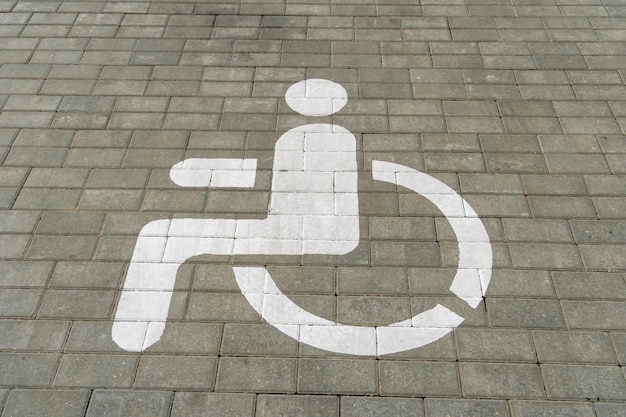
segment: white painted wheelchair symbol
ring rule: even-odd
[[[266,219],[166,219],[150,222],[140,232],[126,277],[113,324],[112,337],[119,346],[128,351],[142,351],[159,341],[164,331],[178,268],[189,258],[200,255],[295,255],[310,254],[343,255],[355,249],[359,243],[359,223],[356,148],[356,137],[342,126],[327,124],[308,124],[291,129],[280,137],[276,143],[269,211]],[[336,353],[377,356],[414,349],[440,339],[459,325],[465,319],[440,304],[409,319],[384,326],[363,326],[345,325],[319,317],[301,308],[284,295],[264,267],[234,267],[235,278],[246,300],[268,323],[287,335],[305,344]],[[458,269],[449,289],[473,308],[477,307],[485,293],[491,276],[492,252],[488,235],[480,219],[468,203],[450,187],[429,175],[401,165],[382,161],[372,161],[373,178],[408,188],[429,200],[444,214],[456,234],[459,252]],[[187,159],[175,165],[170,172],[172,180],[180,186],[237,187],[253,187],[255,178],[256,159]],[[327,80],[311,79],[294,84],[286,92],[286,101],[292,109],[306,116],[330,115],[340,110],[347,102],[347,94],[343,86]]]

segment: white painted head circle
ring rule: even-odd
[[[286,101],[290,108],[299,113],[306,116],[327,116],[335,113],[342,109],[346,104],[348,100],[347,92],[340,84],[324,79],[307,79],[294,84],[290,86],[285,95]]]

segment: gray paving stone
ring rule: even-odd
[[[274,393],[292,393],[296,392],[296,373],[297,365],[295,359],[279,358],[271,358],[221,357],[219,363],[219,368],[217,376],[216,391],[254,392],[259,393],[269,392]],[[242,374],[247,376],[241,379]]]
[[[434,396],[457,397],[461,395],[459,384],[459,374],[456,365],[453,363],[408,362],[383,360],[379,361],[380,395],[387,396],[417,396],[421,397]],[[408,385],[407,381],[412,381]]]
[[[546,416],[563,417],[567,416],[578,417],[590,417],[594,416],[593,407],[591,403],[577,402],[559,402],[537,401],[511,401],[511,407],[514,417],[537,416]]]
[[[70,233],[83,234],[95,234],[99,232],[104,220],[104,215],[97,213],[86,213],[72,214],[57,212],[45,212],[42,216],[37,228],[37,233],[46,234],[66,234]]]
[[[101,149],[86,147],[82,148],[72,148],[67,155],[64,165],[68,167],[120,167],[122,163],[125,153],[124,149]]]
[[[536,135],[491,135],[483,134],[479,136],[481,145],[484,152],[502,152],[523,154],[528,153],[540,153],[541,149]]]
[[[457,342],[458,356],[460,360],[504,361],[513,362],[536,362],[536,356],[531,335],[528,331],[500,329],[478,329],[460,328],[455,330],[455,338]]]
[[[465,198],[478,214],[482,216],[489,217],[493,216],[500,217],[530,217],[530,213],[527,201],[524,197],[515,195],[478,195],[474,194],[465,196]]]
[[[21,317],[26,318],[34,315],[42,295],[42,291],[37,289],[0,289],[0,314],[4,317]]]
[[[203,393],[183,392],[175,392],[174,401],[171,412],[171,417],[199,417],[209,415],[220,417],[252,417],[254,412],[255,404],[256,400],[254,394]]]
[[[28,168],[24,167],[0,167],[0,173],[2,174],[0,177],[0,185],[5,186],[18,186],[22,184],[28,173]]]
[[[621,417],[626,414],[626,409],[622,403],[596,403],[595,406],[596,413],[598,417]]]
[[[0,129],[0,207],[7,209],[0,217],[1,244],[0,283],[7,319],[19,351],[58,351],[70,325],[64,321],[22,320],[42,314],[73,320],[65,351],[82,354],[123,353],[110,339],[110,319],[115,295],[141,226],[175,211],[233,217],[266,216],[275,133],[302,124],[281,98],[291,83],[316,76],[343,83],[351,99],[338,118],[323,118],[319,122],[341,124],[358,134],[361,163],[368,172],[371,159],[388,160],[431,172],[462,194],[483,219],[493,244],[494,268],[486,306],[473,310],[448,293],[458,260],[457,240],[441,213],[422,197],[360,179],[362,213],[371,217],[362,225],[363,242],[349,256],[247,257],[241,262],[268,265],[280,288],[302,306],[329,319],[396,320],[440,301],[467,318],[461,328],[433,344],[391,356],[380,362],[427,367],[453,366],[454,372],[432,371],[430,378],[419,374],[417,387],[403,387],[412,374],[393,385],[382,371],[381,391],[406,398],[363,397],[356,387],[376,381],[368,376],[337,394],[354,389],[354,397],[314,396],[262,396],[253,404],[265,377],[262,365],[247,386],[235,386],[250,373],[242,364],[234,374],[230,390],[246,390],[248,395],[154,391],[133,405],[133,392],[94,392],[87,415],[167,415],[173,399],[175,415],[384,415],[569,415],[591,417],[621,415],[623,398],[594,404],[576,390],[578,379],[562,375],[547,380],[551,396],[558,381],[569,394],[554,401],[519,401],[517,382],[525,379],[535,359],[528,337],[532,332],[540,361],[577,366],[606,363],[608,383],[621,374],[614,361],[624,362],[623,320],[624,278],[623,234],[626,108],[624,98],[624,8],[613,1],[547,4],[474,0],[468,3],[432,1],[416,6],[399,2],[350,4],[308,3],[81,2],[0,0],[0,31],[5,47],[0,53],[1,105]],[[300,345],[263,323],[241,296],[228,263],[212,268],[226,259],[206,256],[182,267],[166,332],[143,360],[223,354],[235,362],[251,356],[289,361],[302,354],[301,363],[360,361]],[[184,194],[167,176],[170,166],[186,157],[240,157],[259,157],[261,169],[254,191]],[[491,368],[505,367],[504,395],[486,384],[473,386],[500,400],[458,400],[457,355]],[[123,386],[156,384],[165,368],[156,366],[135,382],[136,359]],[[300,384],[308,391],[327,394],[312,370]],[[471,377],[483,384],[499,371],[469,374],[461,367],[463,390]],[[103,293],[90,310],[76,297]],[[51,379],[24,375],[28,383],[49,388]],[[297,392],[298,372],[289,370],[292,385],[278,392]],[[430,249],[420,255],[398,250],[408,244]],[[442,373],[449,385],[428,391]],[[87,388],[112,384],[88,381]],[[24,254],[42,261],[23,262]],[[53,337],[44,343],[48,324]],[[329,382],[348,385],[340,376]]]
[[[423,266],[435,266],[439,265],[439,253],[436,243],[393,242],[375,241],[372,244],[372,261],[373,265],[381,266],[390,265]]]
[[[95,321],[91,320],[87,321],[74,320],[65,347],[65,352],[74,353],[93,353],[97,352],[108,353],[114,352],[119,353],[123,351],[115,344],[111,338],[111,321]]]
[[[423,406],[423,400],[418,398],[396,398],[374,397],[358,397],[342,396],[341,401],[340,415],[350,417],[369,417],[383,415],[390,415],[408,417],[424,417]]]
[[[359,296],[341,296],[337,298],[337,312],[339,321],[343,323],[355,325],[373,325],[383,323],[393,323],[405,320],[411,316],[410,311],[410,302],[408,297]]]
[[[59,317],[70,318],[107,318],[110,312],[115,294],[113,291],[91,290],[73,290],[48,290],[45,294],[39,311],[38,316],[42,318],[55,318]]]
[[[24,185],[27,187],[64,188],[82,187],[89,172],[87,169],[46,168],[32,168]]]
[[[406,273],[405,269],[395,268],[349,268],[343,267],[338,269],[337,293],[344,295],[348,294],[357,295],[364,295],[368,294],[373,295],[399,295],[408,293]]]
[[[541,370],[546,386],[548,398],[553,399],[577,399],[612,400],[624,400],[626,397],[626,383],[623,376],[618,368],[609,366],[565,365],[542,365]],[[563,381],[569,382],[563,385]]]
[[[587,298],[600,299],[624,299],[626,296],[626,285],[621,274],[617,274],[601,272],[558,272],[552,272],[552,279],[558,295],[562,299],[583,299]]]
[[[361,393],[376,394],[378,390],[377,381],[377,368],[376,361],[372,360],[320,359],[300,359],[298,366],[298,393],[339,394],[350,394]]]
[[[495,327],[545,328],[550,328],[561,329],[565,328],[565,321],[561,307],[556,300],[511,298],[507,299],[501,298],[489,298],[486,300],[487,310],[491,324]]]
[[[102,390],[94,390],[90,400],[86,415],[88,417],[95,417],[104,415],[114,417],[137,417],[141,416],[168,417],[172,402],[173,392],[161,391],[115,390]]]
[[[235,356],[239,355],[252,356],[286,356],[295,355],[298,349],[298,344],[296,340],[277,332],[277,330],[266,324],[235,324],[227,323],[224,328],[223,340],[221,350],[221,355],[231,355]]]
[[[15,417],[26,416],[62,415],[69,417],[83,417],[85,412],[91,392],[88,390],[31,390],[15,389],[10,392],[6,405],[4,409],[3,415]]]
[[[117,388],[130,387],[138,360],[137,356],[123,355],[76,354],[67,354],[62,356],[54,383],[54,387],[86,387],[93,388],[97,387],[108,388]],[[93,398],[89,405],[93,404]]]
[[[60,351],[63,345],[69,329],[69,322],[57,321],[35,321],[13,320],[0,320],[0,329],[4,335],[0,343],[0,349],[6,350],[35,351]]]
[[[598,217],[602,219],[621,218],[624,211],[624,208],[626,205],[623,198],[617,197],[594,197],[593,200],[594,205],[596,208],[598,213]]]
[[[626,225],[616,221],[573,221],[571,225],[575,240],[579,243],[621,243],[626,241]]]
[[[516,297],[555,298],[556,295],[552,281],[548,271],[536,270],[521,270],[497,269],[493,271],[493,278],[488,289],[488,295],[496,297]]]
[[[584,195],[588,192],[582,176],[578,175],[535,175],[529,174],[527,175],[521,175],[521,180],[524,186],[526,193],[530,195]]]
[[[159,388],[205,390],[212,390],[214,386],[217,362],[217,358],[205,356],[186,356],[182,355],[170,356],[162,356],[144,356],[140,360],[134,385],[139,388]]]
[[[38,259],[42,260],[47,259],[63,260],[67,259],[82,260],[90,259],[96,243],[96,237],[92,236],[61,236],[37,235],[33,240],[27,254],[28,259]]]
[[[461,187],[461,191],[470,193],[493,194],[522,194],[523,192],[522,184],[518,175],[512,174],[500,174],[496,175],[486,174],[462,173],[459,176]]]
[[[514,266],[519,267],[526,267],[560,269],[575,269],[579,268],[581,264],[579,256],[575,246],[571,245],[547,244],[519,244],[510,244],[509,247]]]
[[[59,358],[59,355],[54,354],[34,353],[19,353],[0,353],[0,361],[3,371],[0,375],[0,385],[12,387],[49,387],[55,375]]]
[[[9,211],[0,218],[0,232],[5,233],[27,233],[32,232],[39,218],[40,213],[36,211],[18,210]]]
[[[336,268],[328,266],[317,266],[313,267],[295,266],[269,266],[268,269],[277,284],[285,294],[336,294]],[[232,277],[232,268],[229,272],[230,285],[233,286]],[[199,282],[198,277],[194,282],[194,286]],[[199,266],[197,271],[200,271],[201,266]]]
[[[487,415],[496,417],[509,417],[509,412],[506,401],[496,400],[477,400],[437,399],[433,399],[429,398],[424,400],[426,413],[426,417],[478,417]],[[422,414],[415,414],[416,416]]]
[[[573,329],[616,330],[624,330],[625,326],[620,319],[624,309],[623,302],[619,301],[601,301],[563,300],[562,306],[568,325]]]
[[[276,395],[259,395],[257,398],[256,410],[255,417],[284,417],[296,415],[310,417],[330,417],[339,416],[339,398],[335,396],[296,395],[294,396]]]
[[[67,150],[64,148],[38,148],[38,153],[33,155],[32,148],[20,147],[13,147],[10,151],[5,160],[3,165],[12,166],[45,167],[59,167],[63,162],[66,156]]]
[[[623,256],[623,245],[606,245],[588,245],[580,246],[580,252],[583,262],[589,270],[605,270],[609,272],[625,269],[626,261]]]
[[[577,173],[592,174],[609,173],[609,168],[605,158],[600,155],[581,157],[581,155],[575,154],[545,154],[547,165],[551,173]]]
[[[620,364],[624,364],[626,361],[626,334],[622,332],[611,332],[610,335],[616,350],[618,359]]]
[[[473,363],[459,363],[461,382],[464,395],[472,397],[489,398],[498,398],[541,399],[546,397],[538,366],[529,364],[495,364]]]
[[[4,260],[0,265],[0,286],[27,287],[44,287],[54,266],[52,262],[15,261],[10,261]]]
[[[517,242],[572,242],[572,234],[570,230],[569,225],[565,220],[557,219],[503,219],[503,227],[508,241]]]
[[[78,205],[79,209],[106,210],[132,210],[140,208],[143,192],[140,190],[103,190],[85,190],[82,195]]]
[[[576,332],[534,331],[533,336],[537,350],[538,359],[542,363],[575,363],[579,364],[584,363],[614,364],[617,360],[614,353],[608,333],[584,332]]]

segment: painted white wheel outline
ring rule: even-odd
[[[266,219],[208,219],[176,218],[155,220],[144,226],[139,234],[117,307],[111,337],[123,349],[133,352],[143,351],[161,339],[165,327],[178,269],[189,258],[205,254],[228,255],[264,254],[269,255],[310,254],[345,255],[359,244],[359,224],[356,149],[356,137],[343,127],[332,124],[309,124],[292,129],[282,135],[275,144],[271,197]],[[264,268],[235,267],[236,280],[248,301],[266,321],[297,340],[327,350],[358,355],[380,355],[412,349],[437,340],[457,327],[464,319],[441,305],[393,325],[374,327],[347,326],[320,318],[300,308],[283,295]],[[450,223],[459,243],[459,264],[450,290],[475,309],[484,296],[491,275],[492,255],[489,238],[480,219],[468,203],[452,189],[431,176],[401,165],[373,160],[372,169],[374,179],[405,187],[425,197],[438,207]],[[256,159],[191,158],[177,163],[169,173],[175,183],[184,187],[205,186],[211,188],[254,186]],[[311,116],[335,113],[347,102],[347,93],[342,86],[329,80],[313,79],[294,84],[285,95],[288,104],[297,112]]]
[[[285,334],[300,342],[320,349],[337,353],[368,356],[377,356],[411,350],[433,342],[443,337],[463,322],[464,318],[440,304],[409,319],[384,326],[357,326],[340,324],[317,316],[299,307],[283,294],[264,267],[234,267],[235,278],[243,294],[251,305],[264,320]],[[450,224],[457,238],[459,249],[459,263],[450,290],[473,308],[477,307],[485,294],[491,277],[492,251],[488,235],[481,220],[469,204],[455,191],[444,183],[429,175],[401,165],[382,161],[372,161],[372,172],[375,179],[405,187],[423,196],[435,205],[444,215]]]

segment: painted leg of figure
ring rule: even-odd
[[[176,219],[154,221],[145,226],[140,233],[126,277],[118,305],[112,331],[112,338],[123,349],[136,352],[143,351],[158,341],[164,331],[178,269],[189,258],[204,254],[231,255],[233,250],[236,221],[223,219]]]
[[[128,351],[138,352],[143,350],[160,339],[165,325],[177,271],[181,263],[163,263],[162,259],[167,240],[167,235],[170,225],[170,220],[158,220],[150,223],[143,228],[139,235],[128,271],[125,278],[123,290],[119,301],[112,330],[112,338],[119,346]]]

